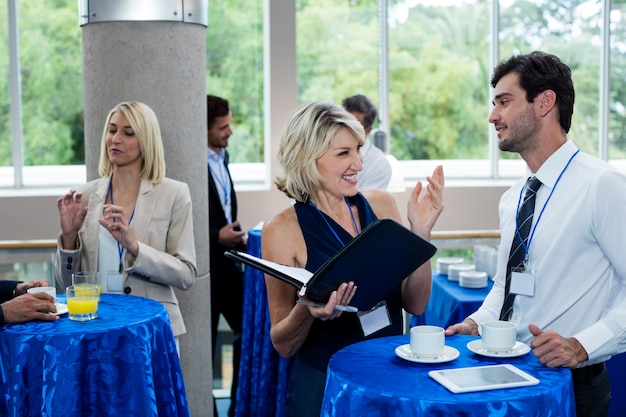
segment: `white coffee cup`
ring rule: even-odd
[[[415,356],[426,358],[435,358],[443,353],[445,344],[445,339],[444,330],[442,327],[427,325],[421,325],[410,328],[410,349]]]
[[[27,292],[32,294],[37,293],[43,292],[48,294],[56,300],[56,288],[52,287],[35,287],[28,289]]]
[[[479,324],[478,331],[482,338],[482,348],[493,352],[503,352],[511,350],[515,346],[517,331],[515,324],[508,321],[490,321]]]

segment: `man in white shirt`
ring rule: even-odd
[[[386,190],[392,177],[392,168],[383,151],[372,144],[367,137],[372,130],[373,124],[376,119],[377,113],[377,109],[369,99],[363,95],[355,95],[344,99],[341,104],[347,111],[356,117],[363,127],[365,131],[366,141],[361,150],[363,157],[363,168],[357,177],[357,183],[359,190],[376,188]]]
[[[529,238],[523,245],[526,256],[523,269],[514,271],[507,286],[507,264],[513,238],[519,241],[517,212],[527,178],[521,179],[502,196],[499,207],[501,238],[497,272],[494,278],[494,285],[481,307],[462,322],[446,329],[447,336],[457,333],[478,335],[477,323],[499,319],[508,287],[513,300],[509,320],[517,325],[518,341],[530,344],[539,361],[550,367],[572,367],[577,416],[607,416],[610,399],[610,385],[604,361],[626,350],[626,257],[622,254],[626,243],[626,222],[622,219],[626,209],[626,178],[608,163],[579,151],[567,137],[574,105],[574,90],[570,69],[555,56],[540,52],[514,56],[496,66],[491,82],[494,89],[494,107],[489,118],[497,132],[500,150],[519,153],[527,164],[530,174],[540,180]]]

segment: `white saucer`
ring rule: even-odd
[[[474,353],[484,356],[493,357],[499,357],[503,358],[516,357],[524,355],[530,352],[530,347],[524,343],[517,341],[513,348],[511,350],[499,352],[492,351],[482,348],[482,339],[478,339],[472,341],[467,344],[467,348]]]
[[[68,308],[67,305],[62,303],[56,302],[55,305],[57,311],[56,313],[52,313],[50,314],[60,315],[64,314],[68,312]]]
[[[444,350],[442,354],[434,358],[430,357],[426,358],[424,357],[420,357],[412,352],[410,349],[410,344],[403,344],[405,345],[398,346],[395,350],[396,355],[403,359],[414,362],[421,363],[442,363],[451,361],[457,358],[461,354],[458,350],[452,347],[444,346]]]

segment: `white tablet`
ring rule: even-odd
[[[538,379],[510,364],[493,365],[430,371],[429,376],[441,384],[453,393],[458,393],[499,389],[535,385],[539,383]]]

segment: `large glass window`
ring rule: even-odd
[[[456,161],[452,163],[445,162],[446,174],[449,178],[483,178],[491,176],[489,160],[489,129],[487,118],[489,98],[488,82],[490,71],[489,49],[490,45],[490,0],[428,1],[399,1],[389,9],[389,107],[391,123],[390,136],[390,152],[403,163],[405,178],[410,179],[430,174],[433,163],[417,164],[408,161],[431,160]]]
[[[610,16],[610,28],[611,32],[610,41],[610,61],[611,65],[610,82],[610,98],[609,103],[610,111],[609,134],[608,132],[609,146],[609,158],[613,160],[622,160],[626,159],[626,1],[622,0],[613,0]]]
[[[513,178],[522,174],[526,167],[516,154],[498,152],[492,130],[487,120],[491,102],[489,82],[495,60],[490,58],[490,50],[498,50],[497,60],[508,58],[512,54],[543,50],[558,55],[571,67],[577,94],[575,110],[570,136],[582,150],[599,156],[601,117],[600,109],[603,32],[602,7],[609,1],[593,0],[572,0],[555,2],[548,0],[500,0],[498,16],[492,16],[493,0],[389,0],[388,5],[388,91],[390,139],[390,153],[401,161],[406,179],[428,174],[433,161],[445,160],[447,175],[452,178]],[[376,86],[371,83],[363,83],[363,78],[374,80],[379,62],[362,58],[376,55],[377,38],[384,39],[377,27],[376,1],[363,0],[347,2],[297,0],[298,92],[300,101],[315,99],[328,99],[338,102],[349,91],[359,90],[374,100],[378,97]],[[620,94],[623,83],[625,38],[622,21],[624,1],[614,3],[611,15],[612,31],[611,55],[610,158],[624,158],[623,126],[626,114]],[[492,28],[499,28],[495,37]]]
[[[1,167],[16,166],[20,172],[15,177],[21,179],[21,183],[8,185],[26,186],[63,184],[72,181],[76,177],[65,175],[71,165],[84,165],[83,136],[83,121],[82,56],[80,30],[77,24],[77,2],[70,0],[43,0],[35,2],[22,0],[1,1],[0,19],[7,23],[11,21],[17,30],[17,39],[14,33],[8,34],[8,23],[1,26],[0,36],[3,40],[0,46],[0,71],[1,75],[0,104],[3,110],[0,114],[0,168],[5,174],[13,173]],[[12,63],[19,71],[19,86],[6,87],[6,82],[9,78],[9,47],[18,50],[17,61]],[[10,91],[20,91],[19,102],[14,101],[12,106]],[[11,123],[12,111],[20,116],[19,123]],[[10,16],[7,10],[16,10]],[[18,147],[12,145],[16,142],[20,143]]]
[[[13,178],[10,169],[3,169],[2,167],[10,168],[13,164],[12,157],[11,113],[10,108],[9,77],[9,58],[8,5],[6,0],[0,0],[0,22],[4,23],[0,25],[0,125],[0,169],[4,173],[3,177],[11,177],[4,179],[0,178],[0,186],[7,186],[12,184]]]
[[[76,178],[84,178],[83,95],[81,29],[78,23],[77,0],[44,0],[33,2],[22,0],[0,0],[0,20],[8,23],[8,1],[16,8],[16,25],[18,32],[21,103],[21,134],[15,134],[11,122],[9,79],[9,46],[8,25],[0,25],[0,65],[0,105],[6,111],[0,112],[0,186],[37,186],[74,184]],[[263,3],[255,0],[240,0],[235,2],[209,2],[209,26],[207,30],[207,92],[225,97],[230,100],[233,111],[234,139],[229,148],[232,163],[264,162],[263,130]],[[12,142],[17,139],[21,145],[21,154],[15,156],[20,161],[14,161]],[[23,174],[21,184],[14,184],[13,165]],[[235,169],[237,178],[247,175],[250,170]]]
[[[602,41],[601,0],[581,0],[555,2],[550,0],[534,0],[532,1],[508,1],[509,5],[503,4],[501,11],[500,53],[503,59],[515,53],[539,50],[555,54],[572,69],[572,76],[576,92],[575,105],[571,128],[568,135],[580,149],[593,155],[598,155],[599,137],[599,87]],[[503,158],[511,157],[502,153]]]
[[[77,21],[77,2],[64,0],[41,0],[36,2],[24,0],[19,0],[18,5],[18,17],[22,97],[22,120],[24,140],[24,166],[84,164],[83,137],[83,98],[81,33]]]
[[[398,159],[406,180],[429,174],[433,163],[445,161],[448,178],[473,179],[513,178],[523,173],[524,165],[517,155],[498,152],[487,119],[490,109],[489,80],[494,63],[491,55],[495,49],[500,60],[512,54],[540,49],[557,54],[572,68],[576,91],[576,104],[570,136],[584,152],[605,156],[601,149],[608,148],[608,158],[617,165],[626,159],[626,33],[624,26],[625,0],[499,0],[498,16],[492,17],[493,0],[294,0],[296,7],[297,84],[299,101],[328,100],[340,103],[344,97],[359,93],[367,95],[376,104],[387,103],[388,120],[383,121],[390,134],[388,152]],[[16,9],[19,51],[20,89],[11,88],[9,73],[10,40],[9,25],[0,25],[0,153],[0,187],[62,185],[75,181],[74,168],[84,169],[81,36],[76,0],[0,0],[0,22],[10,22],[10,4]],[[229,147],[236,183],[268,172],[261,168],[271,158],[264,154],[264,83],[263,18],[265,0],[238,0],[230,1],[209,1],[209,24],[207,30],[207,92],[229,98],[233,111],[234,136]],[[11,120],[11,99],[16,90],[21,96],[21,119],[18,127]],[[380,4],[387,4],[387,38],[381,37]],[[388,81],[388,91],[381,92],[381,61]],[[604,7],[611,7],[606,32]],[[605,63],[609,64],[609,82],[604,82]],[[15,154],[13,143],[21,144],[21,150]]]
[[[233,136],[228,148],[231,162],[238,163],[256,163],[264,161],[263,116],[263,2],[256,0],[235,0],[231,1],[209,1],[208,11],[209,15],[207,31],[207,93],[225,98],[229,101],[233,117]],[[233,171],[234,176],[238,173]]]
[[[330,101],[340,103],[343,98],[357,94],[365,94],[374,103],[378,103],[378,0],[368,0],[339,2],[335,0],[296,0],[296,31],[298,99],[300,103],[312,100]]]
[[[455,1],[413,1],[399,2],[389,10],[389,102],[391,121],[391,151],[398,160],[448,159],[488,159],[488,130],[485,122],[487,117],[489,62],[489,0],[459,0]]]

